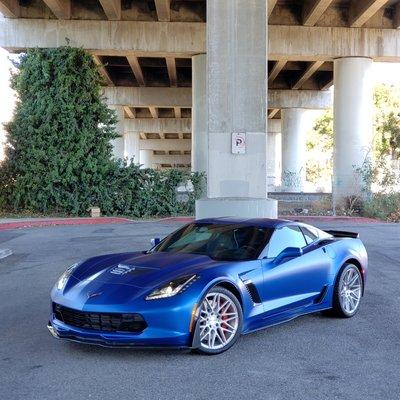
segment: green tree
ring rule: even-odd
[[[327,110],[316,121],[312,130],[308,132],[307,141],[307,161],[306,168],[307,180],[310,182],[317,183],[324,180],[327,181],[330,177],[332,172],[333,140],[333,115],[332,110]]]
[[[147,216],[189,214],[193,213],[195,200],[201,196],[205,183],[205,174],[173,169],[164,171],[142,169],[136,164],[127,165],[126,161],[111,159],[112,149],[110,141],[117,137],[115,129],[116,117],[114,112],[108,109],[102,98],[101,76],[91,56],[80,49],[63,47],[54,49],[34,49],[22,56],[16,66],[18,70],[12,79],[12,87],[16,91],[18,99],[12,122],[6,126],[7,138],[6,158],[0,165],[0,210],[79,215],[86,214],[87,207],[97,205],[107,215]],[[186,194],[178,196],[177,186],[187,186]]]
[[[101,77],[92,57],[81,49],[63,47],[55,49],[34,49],[22,56],[17,66],[17,72],[12,79],[12,87],[16,91],[18,99],[13,119],[6,127],[7,139],[6,157],[0,168],[0,182],[2,195],[12,209],[22,209],[43,212],[63,212],[74,214],[84,213],[88,206],[101,203],[107,200],[109,184],[107,178],[115,169],[115,162],[110,159],[112,150],[110,142],[116,135],[114,126],[116,119],[114,114],[101,99]]]
[[[393,160],[400,159],[400,88],[398,87],[384,85],[380,85],[375,88],[374,94],[375,112],[375,135],[374,144],[375,152],[378,157],[389,155]]]

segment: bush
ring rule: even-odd
[[[110,189],[105,195],[100,204],[101,209],[108,215],[124,215],[138,217],[181,215],[191,215],[194,211],[195,200],[201,197],[203,193],[204,181],[204,174],[198,173],[191,173],[190,171],[173,169],[163,170],[141,169],[136,165],[132,164],[128,166],[120,162],[117,167],[109,177]],[[180,186],[186,186],[187,192],[187,197],[186,201],[180,201],[177,195],[177,188]]]
[[[54,49],[32,49],[22,56],[17,66],[18,71],[12,78],[12,86],[18,97],[13,119],[6,127],[7,137],[6,158],[0,165],[0,208],[13,213],[29,212],[47,214],[84,215],[90,206],[99,206],[104,213],[109,215],[148,216],[186,214],[193,212],[195,198],[200,197],[203,178],[203,174],[192,174],[188,171],[172,170],[165,171],[143,170],[136,166],[113,160],[110,141],[117,137],[115,129],[116,117],[114,112],[108,109],[102,98],[102,79],[92,57],[81,49],[63,47]],[[192,181],[194,190],[188,193],[187,202],[177,200],[176,186]]]
[[[363,194],[360,198],[361,205],[359,211],[363,216],[380,219],[393,222],[400,222],[400,195],[399,191],[400,185],[400,172],[393,167],[393,163],[390,158],[383,156],[373,161],[367,160],[362,167],[358,170],[363,180],[365,189]]]
[[[400,222],[400,193],[377,193],[372,195],[370,199],[366,200],[364,203],[364,208],[363,215],[369,217],[385,220],[393,222]]]

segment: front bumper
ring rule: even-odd
[[[98,345],[106,347],[149,347],[153,348],[157,347],[164,348],[190,348],[191,344],[191,335],[189,332],[185,333],[179,332],[169,331],[161,329],[147,328],[142,333],[112,332],[106,332],[97,330],[83,329],[69,325],[55,318],[52,312],[47,327],[52,336],[58,338],[81,343]]]

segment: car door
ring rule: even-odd
[[[262,260],[263,268],[263,292],[262,294],[265,313],[269,314],[273,314],[300,307],[304,307],[317,301],[319,296],[323,293],[329,276],[331,260],[325,252],[323,248],[318,247],[307,238],[307,242],[298,225],[288,225],[275,230],[268,245],[267,258]],[[285,259],[280,262],[275,262],[276,258],[281,251],[289,247],[303,248],[303,254],[298,257],[290,259]]]

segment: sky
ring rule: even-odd
[[[12,65],[8,57],[9,55],[6,51],[0,48],[0,160],[2,159],[3,153],[3,148],[2,144],[5,140],[4,130],[3,129],[2,124],[9,121],[12,117],[13,110],[15,102],[15,96],[9,85],[10,71]],[[390,85],[400,85],[400,64],[394,63],[374,63],[373,68],[373,77],[375,84],[384,83]]]

